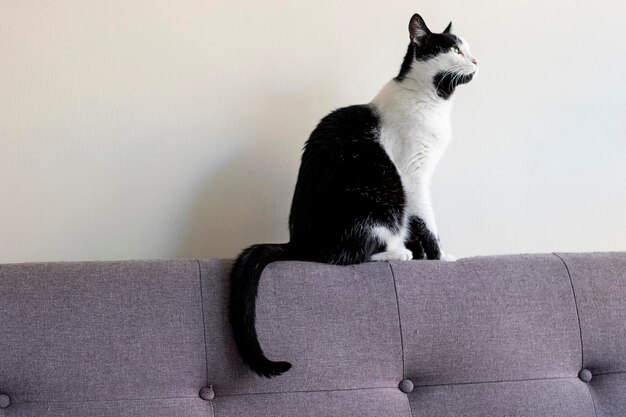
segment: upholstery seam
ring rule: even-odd
[[[592,375],[593,377],[602,376],[618,374],[622,374],[626,373],[626,371],[614,371],[612,372],[596,373]]]
[[[582,328],[576,294],[571,273],[567,264],[563,258],[557,253],[553,253],[553,255],[560,259],[564,266],[568,275],[572,291],[577,317],[579,330],[581,351],[581,370],[585,368],[584,355],[584,349],[582,332]],[[594,411],[594,415],[597,417],[597,413],[594,396],[592,391],[587,383],[585,383],[587,389],[589,393],[592,405]]]
[[[206,332],[206,326],[204,310],[204,299],[202,287],[202,276],[200,260],[198,258],[196,261],[198,266],[200,289],[201,307],[203,330],[203,335],[205,350],[205,360],[206,368],[205,366],[206,372],[206,386],[209,386],[209,375],[208,354],[208,350]],[[215,417],[215,414],[211,403],[211,409],[213,417]]]
[[[198,265],[199,279],[200,285],[201,307],[202,316],[203,332],[205,351],[206,375],[206,386],[209,386],[209,375],[208,354],[208,350],[206,332],[206,326],[204,310],[204,299],[202,287],[202,276],[200,260],[196,259]],[[210,406],[211,416],[215,417],[215,412],[212,401],[208,401]]]
[[[594,395],[588,383],[585,383],[591,399],[592,405],[594,411],[594,415],[597,417],[597,411],[596,409]]]
[[[399,301],[397,288],[395,276],[391,263],[387,261],[387,263],[390,269],[394,286],[394,290],[396,299],[396,303],[398,315],[399,330],[400,336],[401,350],[402,372],[402,378],[405,379],[405,364],[404,351],[403,334],[400,313]]]
[[[75,400],[36,400],[16,401],[15,404],[45,404],[80,403],[112,402],[129,401],[151,401],[166,400],[189,399],[197,399],[197,396],[179,396],[175,397],[150,397],[132,398],[110,399],[97,399]]]
[[[249,393],[237,393],[223,394],[219,396],[221,397],[249,396],[254,395],[265,395],[288,394],[313,393],[343,392],[375,390],[386,389],[398,390],[396,386],[385,386],[383,387],[372,387],[350,388],[345,388],[321,390],[300,390],[284,391]]]
[[[472,385],[484,384],[505,383],[521,382],[538,381],[545,381],[558,380],[569,379],[576,380],[580,379],[576,376],[573,377],[569,376],[563,376],[561,377],[556,377],[534,378],[520,379],[502,380],[471,382],[444,383],[438,384],[431,384],[415,385],[415,388],[425,388],[434,387],[449,386]]]
[[[405,380],[405,352],[403,340],[403,333],[401,321],[400,311],[399,300],[396,281],[395,275],[393,267],[389,261],[387,261],[388,266],[389,266],[394,286],[394,289],[396,300],[399,328],[401,348],[402,372],[402,379]],[[413,417],[412,409],[410,405],[410,401],[408,399],[408,394],[407,396],[407,400],[411,417]]]
[[[584,367],[584,350],[582,332],[582,328],[580,319],[580,315],[577,302],[576,294],[571,274],[568,266],[562,257],[555,253],[552,254],[557,257],[563,264],[568,275],[569,280],[572,291],[577,318],[579,331],[581,352],[581,369],[585,368]]]

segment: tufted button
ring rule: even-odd
[[[11,398],[6,394],[0,394],[0,408],[3,409],[8,408],[11,403]]]
[[[214,399],[215,397],[215,393],[212,387],[213,386],[208,386],[201,389],[199,393],[200,398],[201,398],[206,401],[209,401]]]
[[[584,368],[579,372],[578,376],[580,380],[587,383],[591,381],[592,379],[592,375],[591,371],[585,368]]]
[[[403,379],[399,384],[399,388],[402,392],[407,394],[412,392],[414,388],[414,384],[413,383],[410,379]]]

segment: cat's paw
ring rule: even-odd
[[[440,260],[442,261],[451,262],[458,260],[456,259],[458,258],[453,255],[447,254],[442,253],[441,256]]]
[[[395,249],[382,252],[372,255],[371,261],[406,261],[410,260],[414,257],[412,253],[409,249],[403,248]]]

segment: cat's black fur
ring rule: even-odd
[[[282,260],[300,260],[345,265],[369,261],[372,255],[385,250],[381,243],[371,232],[372,225],[383,225],[392,230],[399,230],[404,219],[405,195],[398,171],[379,142],[380,119],[372,105],[357,105],[336,110],[321,120],[306,143],[302,157],[289,220],[290,242],[283,244],[264,244],[254,245],[244,250],[235,261],[231,274],[231,284],[229,317],[237,348],[245,363],[257,374],[267,377],[279,375],[292,367],[288,362],[274,362],[266,358],[258,342],[255,326],[255,313],[258,284],[263,269],[271,262]],[[450,26],[441,34],[434,34],[422,39],[419,45],[411,41],[396,81],[401,82],[409,71],[414,60],[424,60],[446,51],[457,42],[457,37],[449,33]],[[412,217],[409,224],[410,234],[405,245],[413,254],[413,259],[439,259],[441,255],[437,236],[433,235],[420,217]],[[442,94],[451,94],[454,88],[444,80]]]
[[[305,146],[293,200],[290,218],[291,249],[299,259],[338,264],[350,264],[364,262],[373,254],[382,250],[381,244],[365,229],[357,226],[376,223],[393,229],[399,227],[404,210],[405,199],[400,178],[394,165],[378,142],[379,118],[370,106],[358,105],[337,110],[323,118],[311,135]]]
[[[473,79],[473,74],[462,76],[458,76],[453,74],[447,73],[438,73],[434,80],[437,91],[438,96],[446,99],[450,98],[459,84],[464,84],[469,82]]]

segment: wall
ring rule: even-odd
[[[622,36],[626,7],[621,1],[503,1],[491,0],[433,2],[385,1],[192,1],[64,1],[0,0],[0,262],[191,257],[231,257],[249,243],[286,241],[288,213],[302,146],[318,119],[337,106],[368,102],[383,84],[397,73],[407,42],[407,21],[414,11],[420,12],[432,28],[441,31],[452,19],[456,32],[468,39],[482,70],[474,82],[458,89],[453,117],[454,139],[435,176],[433,187],[436,214],[446,251],[461,256],[525,252],[615,250],[626,249],[626,80],[626,50]]]

